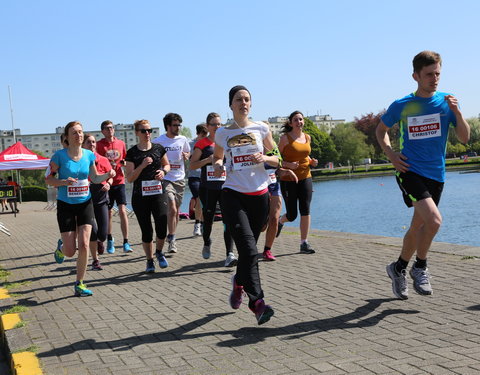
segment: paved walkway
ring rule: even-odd
[[[16,303],[29,307],[28,311],[20,314],[27,324],[23,329],[31,342],[39,348],[37,354],[46,375],[209,374],[406,374],[480,374],[480,283],[479,260],[471,256],[480,254],[480,249],[435,242],[429,261],[435,295],[426,297],[415,294],[412,287],[409,300],[403,301],[393,298],[390,282],[385,272],[385,265],[398,257],[401,239],[318,231],[311,234],[312,245],[319,251],[314,255],[298,254],[298,234],[296,228],[285,227],[273,250],[278,261],[259,263],[266,300],[275,308],[275,316],[265,325],[258,327],[252,314],[244,303],[239,311],[232,311],[227,303],[232,269],[223,268],[223,254],[220,223],[215,224],[212,259],[205,261],[201,256],[202,239],[191,237],[193,221],[181,221],[179,230],[178,253],[169,258],[170,267],[151,275],[144,274],[145,263],[136,220],[132,218],[130,239],[136,252],[125,256],[119,247],[114,255],[103,255],[104,271],[88,271],[86,282],[95,295],[87,298],[73,298],[74,259],[67,260],[61,265],[54,264],[53,253],[58,236],[55,212],[43,211],[44,203],[22,203],[19,216],[0,215],[0,219],[11,231],[12,237],[0,233],[0,266],[11,272],[8,282],[28,282],[14,290]],[[114,234],[120,242],[119,224],[115,223]]]

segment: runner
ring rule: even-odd
[[[436,91],[440,77],[442,61],[438,53],[430,51],[422,51],[413,58],[413,77],[417,84],[417,91],[393,102],[381,119],[376,131],[377,140],[396,170],[396,178],[403,195],[404,202],[409,207],[415,207],[410,227],[404,237],[402,249],[398,260],[387,266],[387,273],[392,281],[392,289],[395,296],[401,299],[408,299],[407,265],[415,252],[416,259],[410,271],[415,291],[422,295],[429,295],[433,293],[430,281],[430,276],[427,266],[427,255],[432,242],[442,223],[442,217],[438,208],[445,178],[445,156],[449,127],[454,126],[457,137],[462,143],[467,143],[470,133],[470,127],[463,117],[456,98],[450,94]],[[393,151],[387,130],[397,123],[400,125],[400,152]]]
[[[147,260],[146,273],[155,273],[155,265],[153,257],[153,231],[151,218],[153,214],[156,236],[156,255],[160,268],[168,268],[168,263],[164,255],[163,250],[167,228],[167,199],[162,181],[170,169],[164,146],[157,144],[152,144],[151,139],[152,128],[148,120],[138,120],[134,123],[135,131],[140,143],[128,150],[126,158],[126,173],[127,181],[134,183],[132,194],[132,206],[142,233],[142,244]]]
[[[208,132],[208,137],[202,139],[195,144],[193,153],[190,162],[190,168],[201,168],[200,198],[202,202],[204,223],[203,228],[203,235],[204,245],[202,251],[202,255],[204,259],[209,259],[211,255],[211,246],[212,242],[210,237],[216,209],[220,199],[223,184],[225,180],[225,174],[217,179],[213,174],[213,168],[212,163],[216,130],[221,126],[221,119],[219,114],[212,112],[207,117],[206,121]],[[226,251],[225,267],[232,267],[236,265],[238,261],[233,252],[233,241],[227,226],[224,223],[224,240]]]
[[[160,144],[165,148],[170,165],[170,170],[165,177],[164,185],[168,203],[168,233],[167,240],[169,244],[168,249],[168,253],[176,253],[177,251],[175,234],[179,219],[179,212],[183,198],[185,187],[185,170],[184,161],[189,159],[190,148],[187,138],[180,134],[182,119],[180,115],[175,113],[167,113],[163,119],[165,129],[166,133],[154,139],[151,143],[156,143]]]
[[[319,164],[316,159],[310,158],[311,146],[310,147],[311,137],[303,132],[304,122],[304,115],[299,111],[294,111],[289,117],[287,122],[282,126],[282,135],[279,142],[279,149],[283,157],[283,167],[290,169],[295,173],[298,181],[287,175],[281,177],[281,189],[286,208],[286,213],[281,216],[278,224],[277,237],[279,236],[285,222],[291,222],[295,220],[297,216],[297,204],[298,204],[300,215],[300,233],[301,237],[300,246],[300,252],[306,254],[313,254],[315,251],[308,242],[308,236],[311,218],[310,215],[310,206],[313,190],[312,179],[310,169],[310,165],[315,167]]]
[[[192,199],[194,202],[195,206],[194,210],[195,214],[195,221],[193,233],[194,236],[202,236],[203,219],[202,212],[202,207],[199,196],[199,192],[201,180],[201,169],[191,169],[190,167],[188,174],[188,185],[192,195]],[[190,151],[194,149],[194,145],[201,139],[205,138],[208,134],[207,128],[205,124],[200,124],[196,126],[196,133],[197,137],[189,142]]]
[[[123,238],[123,250],[125,254],[133,251],[128,241],[129,228],[128,223],[128,219],[126,206],[127,202],[126,197],[125,177],[122,168],[125,164],[126,147],[124,142],[114,136],[115,130],[112,121],[106,120],[101,123],[101,131],[105,138],[102,139],[97,142],[97,152],[101,155],[107,157],[115,171],[116,175],[109,191],[109,220],[107,240],[107,252],[111,254],[115,253],[114,240],[112,233],[112,225],[113,205],[117,204]]]
[[[98,255],[102,255],[104,252],[104,248],[103,244],[107,237],[108,226],[109,222],[108,206],[109,200],[108,192],[113,182],[113,178],[111,178],[99,184],[90,183],[90,188],[94,211],[95,220],[93,224],[90,239],[90,250],[92,257],[92,270],[102,270],[103,268],[99,260]],[[83,148],[84,148],[93,152],[95,156],[95,165],[99,174],[100,174],[109,172],[112,168],[109,160],[96,152],[96,140],[94,136],[88,133],[84,135]]]
[[[57,249],[54,254],[57,263],[62,263],[65,256],[73,257],[77,250],[77,238],[78,240],[78,253],[76,269],[77,274],[74,290],[76,296],[89,296],[93,294],[84,283],[88,260],[89,242],[94,216],[93,206],[88,181],[88,177],[95,183],[100,183],[116,175],[113,169],[102,175],[97,173],[95,165],[95,156],[92,152],[81,148],[84,137],[82,124],[74,121],[67,124],[64,131],[67,148],[58,151],[52,156],[49,167],[50,173],[46,179],[47,184],[58,187],[57,212],[57,219],[63,243],[62,249]]]
[[[233,114],[234,124],[220,129],[216,132],[214,154],[214,176],[218,178],[226,171],[226,180],[223,186],[221,201],[223,214],[227,226],[234,239],[239,256],[236,273],[232,278],[233,287],[230,296],[230,304],[233,309],[238,309],[242,303],[243,291],[247,294],[249,301],[249,307],[255,315],[259,325],[264,324],[273,316],[274,312],[272,308],[264,302],[259,273],[257,242],[259,235],[267,220],[269,199],[268,194],[268,175],[264,167],[265,162],[274,166],[279,166],[281,162],[277,148],[267,125],[262,123],[251,122],[248,117],[251,104],[251,94],[244,86],[234,86],[229,93],[229,104]]]

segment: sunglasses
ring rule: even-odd
[[[182,127],[182,125],[180,124],[170,124],[170,126],[175,127]]]
[[[149,128],[151,129],[139,129],[140,132],[144,134],[148,133],[152,133],[153,131],[153,129]]]

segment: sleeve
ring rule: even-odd
[[[52,157],[51,160],[51,162],[55,163],[58,166],[60,166],[60,157],[57,151]]]
[[[188,141],[185,137],[184,147],[183,148],[183,152],[190,152],[190,146]]]
[[[90,167],[95,163],[96,157],[94,153],[90,151],[90,155],[89,160],[90,158],[89,167]]]
[[[125,160],[129,162],[133,162],[133,147],[129,149],[126,153]]]
[[[390,128],[400,120],[400,116],[399,105],[397,102],[393,102],[389,107],[386,112],[382,115],[381,119],[386,126]]]

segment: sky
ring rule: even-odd
[[[132,123],[138,119],[148,119],[154,127],[163,128],[162,117],[169,112],[181,113],[185,125],[192,129],[211,112],[218,112],[224,120],[232,115],[228,105],[228,90],[235,85],[242,84],[250,90],[252,97],[251,116],[256,120],[266,120],[270,117],[287,115],[298,109],[306,115],[329,114],[335,119],[353,120],[371,112],[378,113],[395,100],[416,90],[411,62],[415,54],[426,49],[439,52],[444,60],[439,90],[457,95],[465,118],[479,116],[480,104],[478,69],[480,58],[479,24],[480,2],[475,0],[438,1],[339,0],[333,1],[311,0],[259,0],[253,1],[205,0],[201,1],[93,0],[74,1],[54,0],[0,0],[0,129],[12,130],[9,90],[10,86],[14,126],[24,134],[47,133],[74,120],[82,122],[85,130],[97,130],[103,120],[109,119],[116,123]]]

